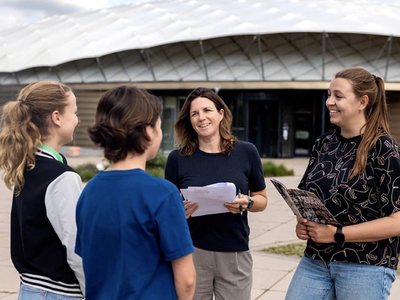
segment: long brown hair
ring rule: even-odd
[[[352,172],[350,178],[360,175],[365,172],[367,155],[379,138],[380,136],[387,135],[393,139],[389,131],[388,113],[384,83],[383,79],[374,75],[362,68],[354,68],[344,69],[335,74],[335,78],[341,78],[346,79],[351,83],[354,93],[359,100],[365,95],[368,96],[369,100],[367,106],[364,111],[366,118],[366,122],[361,130],[365,129],[357,152],[355,164]]]
[[[224,110],[224,118],[221,120],[219,130],[221,138],[221,142],[220,146],[222,153],[228,155],[232,150],[236,141],[235,135],[234,137],[231,132],[232,116],[231,112],[223,100],[213,91],[207,88],[199,87],[191,92],[186,99],[175,123],[175,133],[176,145],[180,153],[186,156],[192,155],[199,146],[198,135],[196,131],[193,128],[190,121],[190,108],[191,102],[197,98],[202,97],[206,98],[213,102],[217,110],[217,111]]]
[[[35,154],[41,142],[42,138],[45,139],[50,135],[49,128],[51,114],[57,110],[62,114],[68,104],[67,99],[72,89],[62,83],[45,81],[38,81],[30,84],[21,90],[15,101],[7,102],[2,108],[2,112],[0,138],[0,169],[4,170],[4,181],[7,187],[11,190],[14,185],[16,194],[20,192],[25,182],[23,175],[25,169],[32,170],[35,166]]]

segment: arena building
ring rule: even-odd
[[[385,79],[389,106],[391,133],[400,141],[400,92],[400,28],[398,24],[400,5],[379,3],[371,0],[350,1],[344,0],[288,0],[151,0],[144,2],[77,14],[57,16],[35,23],[0,31],[0,104],[14,99],[17,91],[32,81],[53,80],[65,83],[72,87],[77,97],[81,124],[76,130],[75,144],[85,147],[94,147],[87,134],[87,127],[93,123],[96,105],[102,93],[108,89],[122,84],[135,85],[146,88],[159,97],[164,104],[163,125],[164,138],[161,148],[165,153],[174,148],[173,125],[184,99],[192,89],[202,86],[214,89],[231,109],[234,117],[232,129],[237,138],[255,143],[261,157],[288,157],[309,155],[314,140],[322,133],[332,128],[325,105],[326,90],[333,75],[342,68],[360,66]]]

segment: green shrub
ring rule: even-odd
[[[146,172],[154,176],[161,177],[159,178],[164,178],[164,172],[167,160],[167,157],[161,153],[159,152],[156,156],[156,157],[146,163]]]
[[[146,172],[152,175],[157,177],[164,178],[164,169],[162,168],[146,168]]]
[[[167,159],[167,157],[161,153],[159,152],[156,156],[156,157],[146,163],[146,170],[148,169],[159,168],[164,170],[166,165]]]
[[[92,163],[85,163],[87,164],[80,165],[76,167],[73,167],[73,168],[80,176],[83,182],[87,182],[88,181],[96,175],[99,171],[96,166]]]
[[[155,158],[151,160],[146,163],[146,172],[152,175],[157,177],[164,178],[164,172],[167,160],[167,157],[161,153],[158,153]],[[277,165],[271,161],[267,161],[262,164],[264,175],[266,177],[290,176],[294,175],[294,170],[288,170],[283,164]],[[99,172],[95,164],[91,163],[87,163],[72,168],[81,176],[83,182],[87,182]],[[109,166],[105,166],[105,170],[106,168]]]
[[[269,177],[288,176],[293,176],[294,174],[294,170],[292,169],[288,170],[283,164],[277,165],[271,161],[265,161],[267,162],[263,162],[262,166],[264,175],[265,177]]]
[[[164,154],[158,153],[155,158],[151,160],[146,163],[146,172],[152,175],[157,177],[164,178],[164,172],[167,158]],[[99,171],[94,163],[86,163],[72,168],[80,175],[83,182],[87,182],[96,175]],[[109,166],[107,165],[105,169]]]

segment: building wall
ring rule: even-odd
[[[295,157],[296,115],[304,113],[304,109],[309,109],[313,113],[309,115],[312,119],[312,132],[310,131],[309,143],[311,145],[324,129],[327,131],[331,129],[328,115],[325,119],[321,117],[325,114],[323,102],[323,91],[312,90],[265,90],[263,91],[279,100],[279,115],[278,122],[272,124],[264,121],[262,115],[258,123],[267,128],[263,129],[278,132],[278,146],[279,150],[278,154],[274,153],[267,154],[267,157]],[[99,84],[95,89],[93,85],[86,87],[83,85],[72,87],[77,98],[78,112],[80,124],[76,127],[74,141],[69,145],[75,145],[92,148],[96,147],[90,139],[87,132],[87,128],[93,124],[97,104],[101,96],[109,87]],[[231,90],[226,94],[220,93],[222,98],[228,100],[228,105],[232,111],[234,116],[234,122],[237,122],[237,126],[244,126],[246,122],[246,112],[238,108],[239,103],[244,99],[244,101],[249,101],[249,105],[255,105],[258,107],[265,104],[270,106],[275,104],[277,100],[271,101],[267,99],[256,99],[254,95],[260,94],[260,90],[254,94],[251,90]],[[400,142],[400,120],[398,117],[400,114],[400,92],[392,91],[388,93],[389,117],[389,122],[391,133]],[[162,100],[168,99],[170,108],[172,107],[171,98],[175,97],[176,101],[176,107],[175,116],[179,111],[181,100],[188,94],[188,90],[177,90],[171,91],[162,90],[155,93]],[[0,106],[8,101],[15,100],[18,92],[22,87],[20,86],[0,86]],[[288,125],[288,136],[287,140],[283,140],[283,125]],[[264,133],[258,135],[254,140],[258,142],[266,137],[267,132],[263,131]],[[241,98],[243,94],[251,95],[250,99]],[[170,148],[173,143],[165,143],[165,147]],[[254,116],[248,115],[247,122],[251,123],[249,120]],[[261,157],[265,153],[259,148]],[[266,142],[262,140],[264,148]],[[172,149],[162,149],[167,151]],[[239,136],[242,140],[245,135],[243,137]]]
[[[10,101],[15,100],[21,87],[19,86],[0,86],[0,104],[1,106],[7,102]]]
[[[77,145],[83,147],[95,147],[95,146],[88,136],[87,129],[90,125],[91,127],[94,123],[95,113],[98,102],[101,96],[105,91],[100,89],[101,90],[92,90],[78,89],[74,89],[74,92],[77,99],[78,113],[78,117],[80,122],[76,128],[74,134],[74,141],[69,145]]]

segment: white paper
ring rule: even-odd
[[[198,208],[192,215],[192,217],[207,215],[211,214],[226,213],[230,211],[224,206],[224,203],[233,201],[236,196],[236,187],[234,183],[228,182],[221,182],[201,187],[192,187],[190,186],[186,189],[180,189],[183,197],[193,203],[198,203]]]

